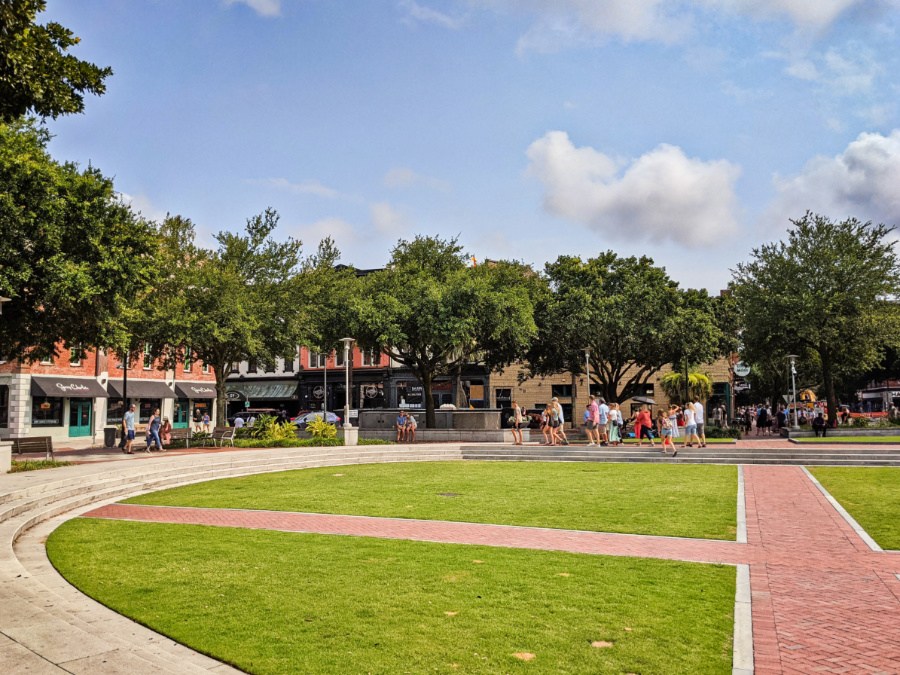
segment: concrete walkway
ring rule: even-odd
[[[462,448],[445,444],[432,446],[383,446],[281,450],[246,450],[132,458],[0,477],[0,673],[223,673],[236,671],[139,626],[85,597],[61,578],[47,561],[44,540],[64,520],[82,515],[229,526],[509,546],[749,565],[752,604],[753,646],[756,673],[900,673],[900,553],[873,551],[798,466],[743,466],[747,543],[743,543],[410,520],[202,509],[127,506],[114,503],[125,496],[212,478],[297,468],[376,462],[460,459]]]

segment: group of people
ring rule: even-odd
[[[414,416],[402,410],[400,414],[396,419],[397,437],[397,442],[416,443],[416,432],[418,424]]]
[[[211,422],[210,416],[208,412],[201,413],[200,409],[195,409],[193,414],[194,432],[202,432],[209,433]]]
[[[148,421],[146,432],[146,452],[150,453],[154,444],[159,451],[165,452],[165,446],[171,442],[172,426],[168,418],[161,417],[161,410],[156,408]],[[135,421],[136,407],[133,403],[123,415],[122,428],[122,439],[120,445],[123,452],[127,454],[134,454],[133,445],[136,436]]]

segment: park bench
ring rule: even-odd
[[[183,428],[181,429],[174,429],[169,432],[170,440],[173,441],[185,441],[185,447],[189,449],[192,432],[189,428]]]
[[[11,439],[13,443],[13,452],[20,454],[28,452],[45,452],[47,460],[53,458],[53,445],[51,437],[32,437],[28,438]]]
[[[203,447],[205,447],[207,441],[212,441],[215,446],[224,446],[224,442],[229,441],[234,448],[234,436],[236,429],[233,427],[216,427],[209,436],[203,439]]]

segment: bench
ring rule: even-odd
[[[236,429],[233,427],[215,427],[212,432],[211,435],[203,439],[203,447],[205,447],[207,441],[212,441],[215,446],[224,446],[224,442],[229,441],[234,448],[234,436]]]
[[[53,445],[51,437],[32,437],[30,438],[11,439],[13,444],[13,452],[20,454],[27,452],[45,452],[47,460],[53,458]]]
[[[169,432],[170,441],[185,441],[185,447],[190,448],[190,442],[193,432],[188,428],[182,428],[180,429],[174,429]]]

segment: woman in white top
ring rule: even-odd
[[[669,407],[668,416],[671,426],[671,438],[676,438],[680,437],[680,433],[677,421],[678,413],[680,409],[678,406],[672,405]]]
[[[523,445],[523,438],[521,430],[521,426],[523,422],[522,410],[516,401],[513,401],[514,415],[514,421],[512,427],[512,433],[514,440],[514,445]]]
[[[684,407],[683,412],[685,423],[685,439],[683,447],[693,447],[693,440],[695,439],[698,446],[700,445],[700,440],[697,431],[696,413],[692,405],[689,404]]]

